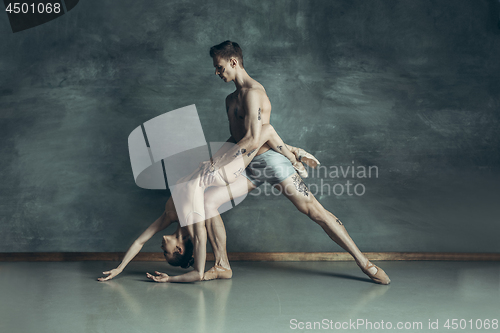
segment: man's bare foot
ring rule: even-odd
[[[232,271],[231,269],[227,269],[223,267],[216,265],[215,264],[212,268],[205,272],[203,280],[205,281],[217,279],[228,279],[232,278]]]

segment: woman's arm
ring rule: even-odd
[[[145,243],[156,233],[164,229],[170,225],[173,220],[168,212],[166,211],[154,222],[135,240],[126,253],[122,261],[118,267],[109,271],[102,272],[108,276],[104,277],[101,277],[96,280],[100,281],[107,281],[113,278],[122,272],[123,270],[128,264],[140,251]],[[169,201],[173,200],[170,197]]]

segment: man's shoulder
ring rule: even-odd
[[[259,98],[267,98],[267,94],[263,87],[261,86],[250,86],[252,87],[245,88],[242,92],[242,94],[245,100]]]

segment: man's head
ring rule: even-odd
[[[229,40],[214,46],[210,50],[210,55],[213,59],[213,63],[215,68],[215,74],[220,76],[226,82],[234,80],[236,72],[238,68],[244,69],[243,62],[243,56],[242,51],[238,44]]]

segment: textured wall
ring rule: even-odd
[[[317,199],[343,221],[351,235],[363,251],[443,251],[500,252],[499,234],[500,136],[500,107],[498,2],[492,0],[336,1],[100,1],[82,0],[70,13],[43,25],[13,35],[6,16],[0,14],[0,252],[35,251],[123,251],[162,211],[169,192],[139,189],[134,183],[128,155],[127,136],[139,124],[165,112],[190,104],[197,104],[207,141],[225,141],[229,136],[223,98],[235,88],[215,77],[208,47],[227,39],[236,40],[243,48],[247,72],[265,86],[274,108],[271,121],[286,142],[304,148],[317,156],[328,170],[307,180],[314,193],[316,183],[324,187]],[[319,227],[298,212],[283,196],[249,196],[240,206],[222,215],[227,226],[229,251],[339,251]],[[377,166],[379,177],[361,178],[352,176],[333,178],[332,169],[343,167]],[[325,191],[338,183],[345,186],[346,182],[364,185],[364,195],[336,195]],[[144,248],[148,251],[160,250],[158,236]]]

